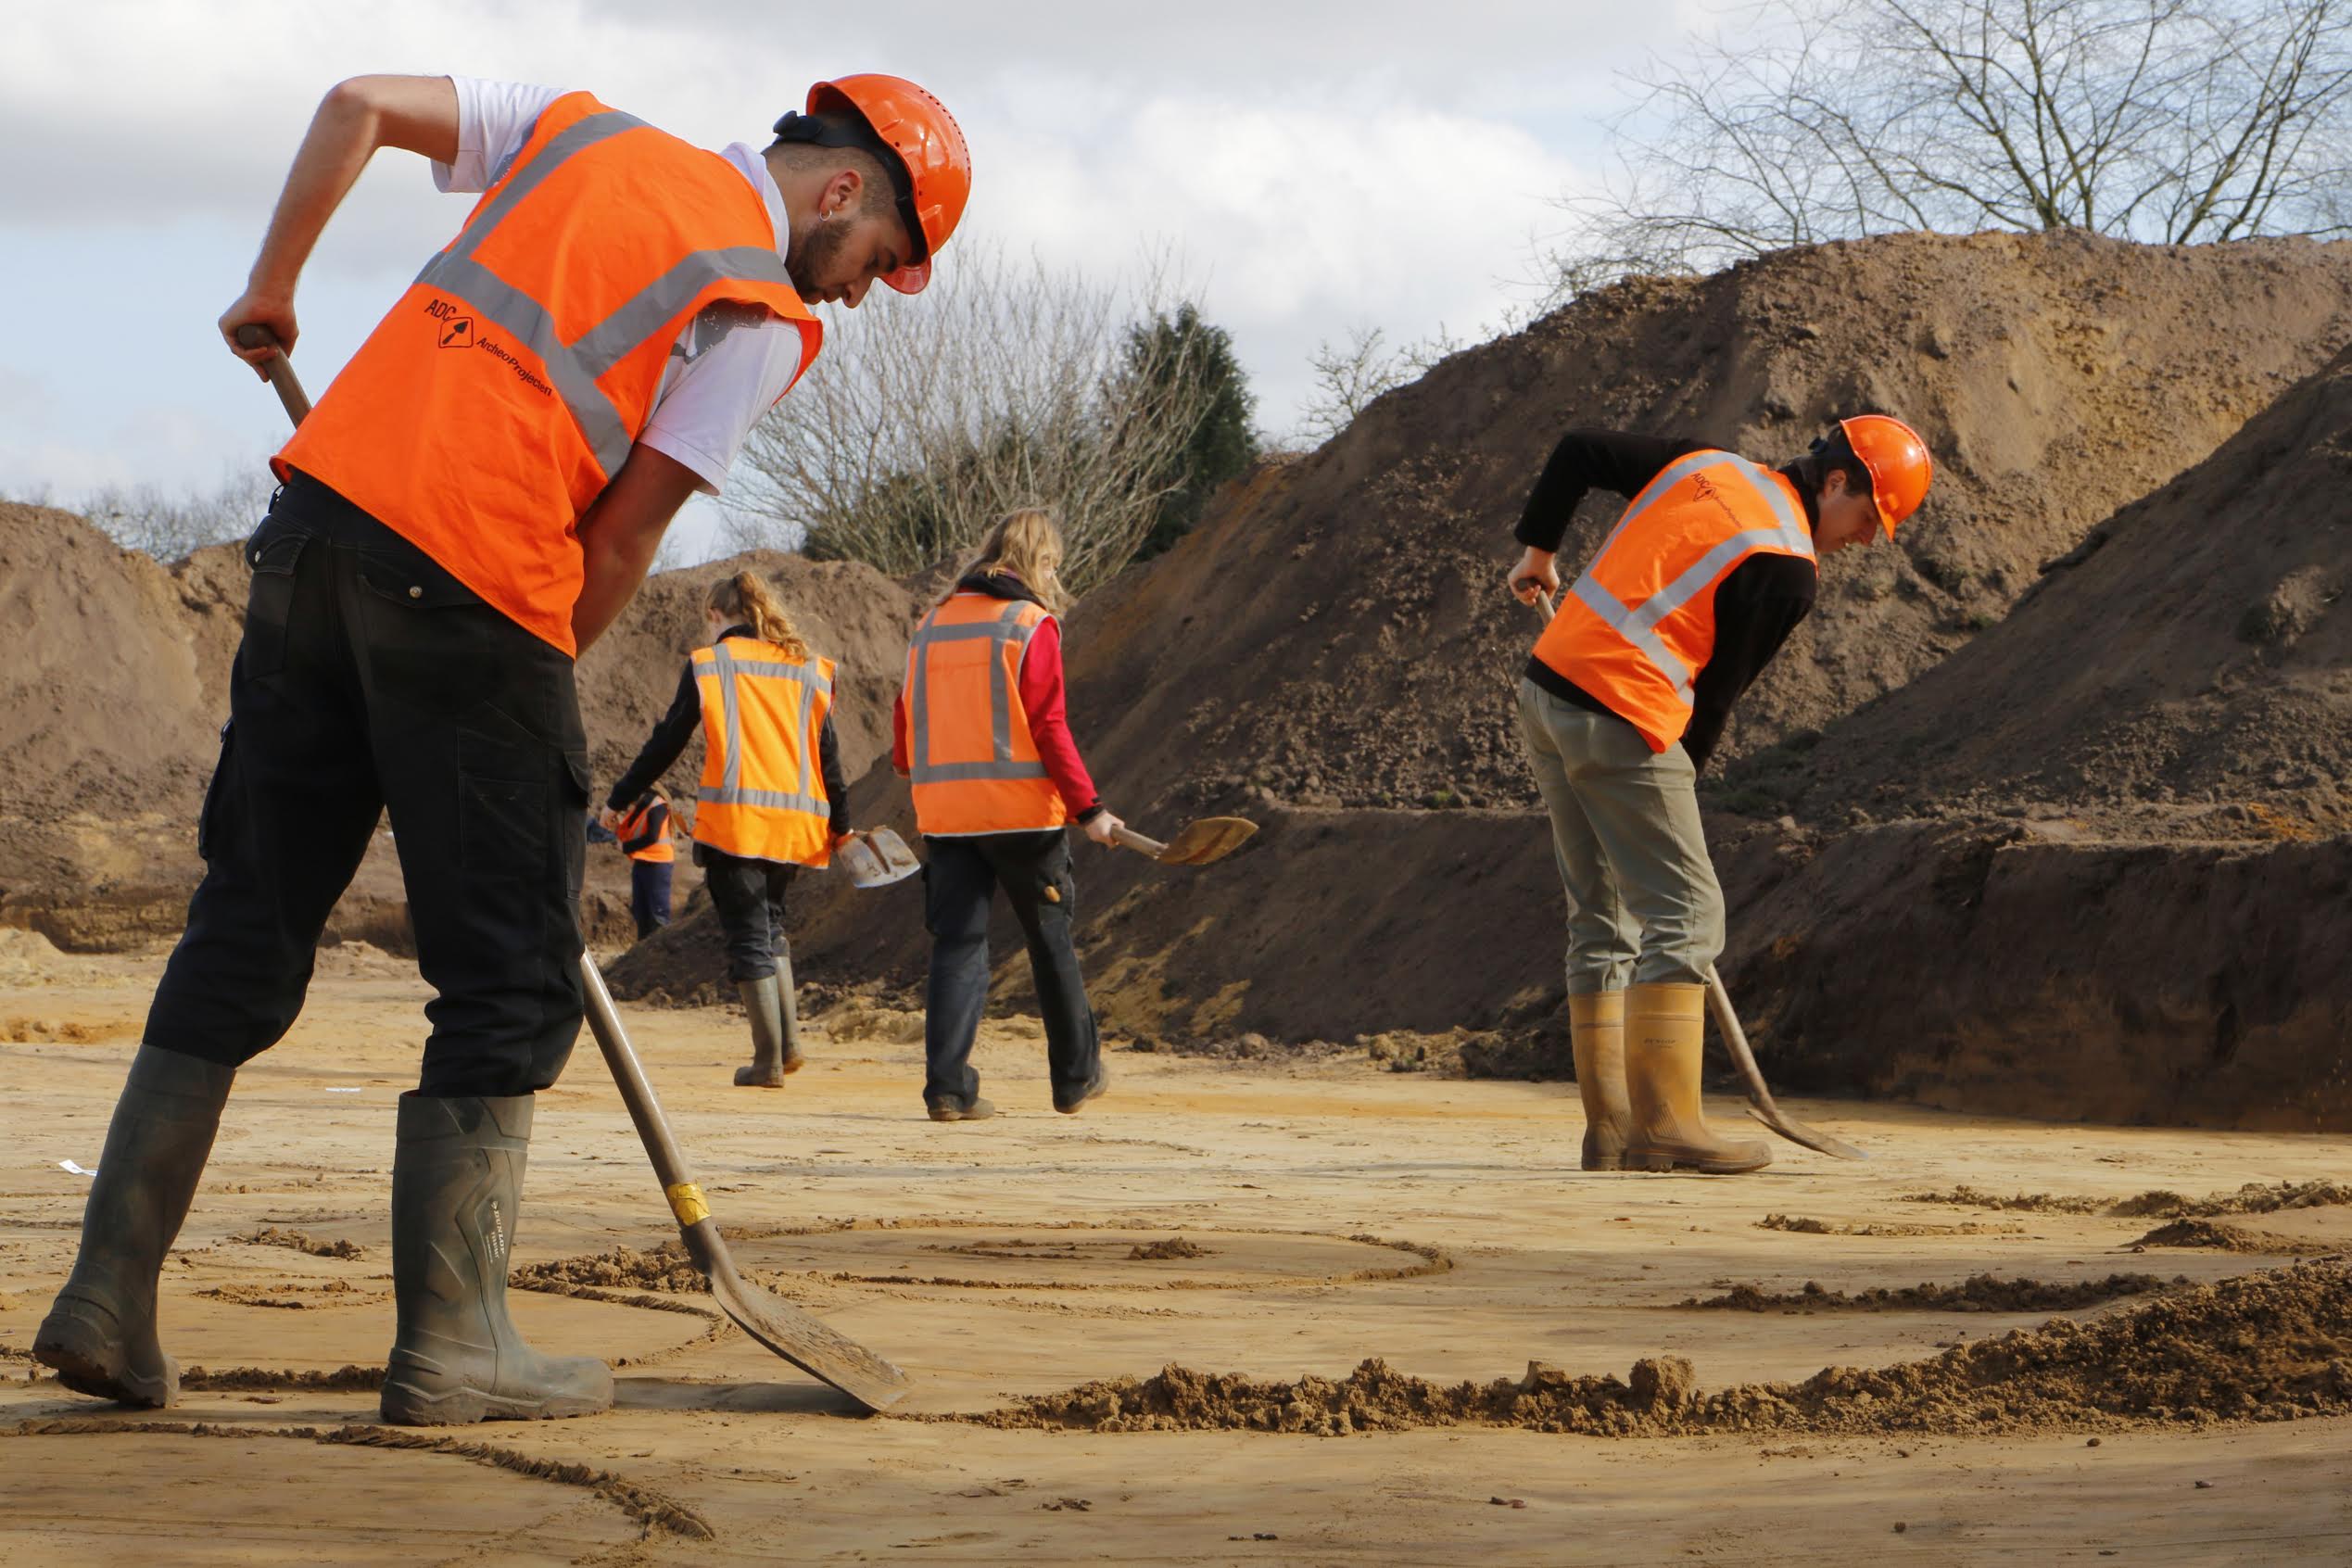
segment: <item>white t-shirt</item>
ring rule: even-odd
[[[639,439],[693,471],[705,493],[716,494],[753,424],[788,389],[803,360],[800,330],[759,307],[722,301],[701,311],[673,345],[650,422]],[[525,145],[539,116],[563,94],[554,88],[451,76],[459,104],[460,148],[454,164],[432,163],[436,185],[446,193],[481,193],[501,176]],[[777,253],[786,254],[790,233],[782,197],[760,153],[741,142],[721,153],[758,192],[772,221]]]

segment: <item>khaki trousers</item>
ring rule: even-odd
[[[1570,994],[1624,989],[1628,983],[1703,983],[1726,940],[1724,900],[1704,840],[1695,792],[1696,769],[1679,743],[1656,753],[1631,724],[1571,704],[1523,677],[1518,693],[1521,737],[1549,818],[1558,868],[1568,897],[1566,989]]]

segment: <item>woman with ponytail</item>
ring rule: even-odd
[[[911,780],[915,813],[926,841],[926,924],[934,940],[927,992],[925,1104],[933,1120],[980,1119],[994,1114],[968,1061],[989,986],[987,926],[993,891],[1002,887],[1022,929],[1044,1023],[1054,1106],[1068,1115],[1104,1092],[1108,1081],[1071,936],[1076,894],[1064,824],[1073,819],[1097,842],[1108,844],[1120,823],[1098,799],[1067,724],[1059,629],[1061,536],[1048,512],[1025,509],[1005,518],[915,634],[893,719],[895,767]]]
[[[811,650],[761,578],[747,570],[714,581],[705,598],[705,645],[693,651],[669,711],[608,798],[606,826],[678,760],[699,726],[706,741],[693,828],[694,854],[725,933],[728,971],[750,1015],[753,1060],[733,1075],[739,1086],[778,1087],[803,1062],[784,917],[786,890],[800,866],[827,866],[833,848],[848,836],[844,781],[831,715],[835,665]]]

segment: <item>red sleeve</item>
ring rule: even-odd
[[[1040,623],[1028,642],[1020,673],[1019,691],[1033,741],[1067,807],[1075,817],[1101,805],[1095,788],[1083,764],[1067,721],[1063,665],[1057,621],[1049,617]]]
[[[894,698],[892,714],[892,735],[891,760],[894,770],[901,777],[907,777],[911,769],[908,744],[908,727],[904,693],[903,689]]]

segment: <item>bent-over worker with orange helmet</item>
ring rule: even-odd
[[[970,1062],[989,985],[988,917],[994,890],[1003,889],[1024,935],[1045,1031],[1053,1105],[1070,1115],[1106,1089],[1107,1076],[1072,938],[1076,894],[1065,825],[1074,818],[1091,840],[1107,846],[1122,823],[1100,802],[1067,724],[1059,625],[1061,535],[1050,513],[1031,509],[1013,512],[992,531],[977,557],[919,625],[908,651],[904,683],[893,708],[893,765],[910,782],[915,811],[926,845],[926,925],[933,939],[926,997],[926,1110],[935,1121],[982,1119],[994,1114]]]
[[[786,892],[799,867],[828,866],[833,848],[848,836],[845,781],[832,716],[836,667],[812,649],[757,575],[743,570],[714,581],[704,599],[705,644],[690,655],[673,703],[608,798],[601,819],[618,832],[622,803],[635,798],[677,761],[699,727],[706,743],[692,833],[694,852],[725,937],[727,970],[749,1016],[753,1059],[733,1074],[737,1086],[778,1087],[803,1064],[785,920]]]
[[[1924,441],[1901,421],[1875,413],[1844,420],[1806,455],[1776,470],[1700,442],[1578,428],[1559,441],[1515,530],[1524,550],[1507,581],[1530,604],[1561,586],[1553,558],[1577,503],[1594,487],[1631,497],[1631,502],[1564,596],[1530,657],[1518,694],[1521,736],[1551,823],[1556,859],[1570,904],[1566,973],[1574,1068],[1586,1117],[1582,1168],[1740,1173],[1770,1163],[1763,1143],[1725,1141],[1706,1127],[1700,1103],[1705,979],[1725,941],[1724,902],[1704,840],[1694,787],[1738,699],[1815,603],[1817,557],[1892,535],[1926,497],[1933,467]]]
[[[446,77],[360,76],[327,94],[297,156],[246,290],[218,323],[232,349],[259,367],[278,348],[237,345],[247,327],[296,347],[295,284],[323,228],[376,150],[396,146],[428,158],[442,190],[482,193],[455,237],[424,266],[272,462],[282,487],[246,550],[253,577],[221,754],[196,834],[207,866],[112,1118],[72,1274],[34,1338],[33,1353],[75,1391],[145,1407],[171,1403],[179,1375],[157,1337],[157,1278],[203,1171],[237,1068],[282,1038],[301,1009],[322,929],[387,809],[397,839],[431,1024],[418,1087],[398,1100],[390,1196],[396,1332],[379,1397],[386,1421],[420,1423],[580,1415],[610,1407],[613,1377],[602,1360],[536,1352],[508,1317],[504,1294],[536,1101],[567,1062],[583,1016],[579,896],[588,781],[574,664],[633,597],[671,518],[691,490],[716,488],[751,426],[817,356],[813,300],[857,305],[877,280],[917,291],[969,194],[963,136],[935,98],[900,78],[866,75],[817,83],[768,145],[702,151],[582,92]]]

